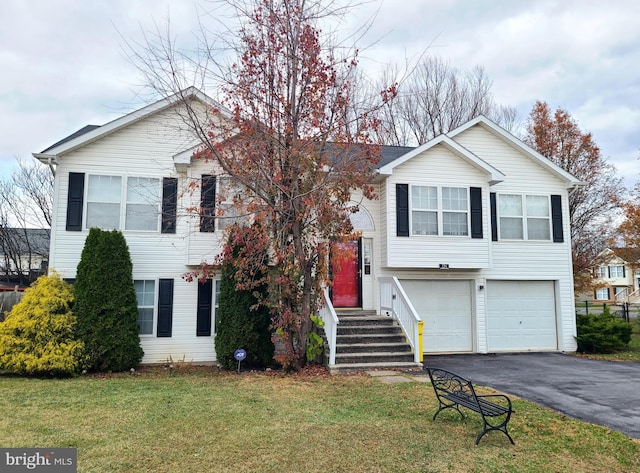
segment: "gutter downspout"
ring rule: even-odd
[[[56,172],[54,167],[53,164],[57,165],[58,164],[56,156],[48,156],[47,159],[47,163],[54,177],[56,176]]]

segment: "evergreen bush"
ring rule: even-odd
[[[578,314],[576,318],[577,324],[577,335],[578,351],[582,353],[610,353],[627,347],[631,339],[632,327],[629,323],[618,318],[611,314],[609,308],[605,307],[601,315],[591,314]]]
[[[71,286],[53,274],[52,276],[42,276],[29,288],[25,291],[24,298],[14,306],[4,322],[0,323],[0,369],[14,374],[63,377],[72,375],[78,371],[83,350],[83,343],[74,338],[74,328],[76,319],[71,310],[73,299]]]
[[[77,317],[76,333],[78,338],[84,342],[86,359],[85,368],[91,371],[109,372],[126,370],[138,365],[143,356],[139,337],[137,301],[132,275],[132,264],[125,238],[120,231],[108,231],[92,228],[86,240],[78,267],[74,287],[75,301],[74,312]]]
[[[238,290],[236,280],[234,276],[238,270],[233,264],[233,258],[229,258],[223,265],[221,273],[220,290],[216,323],[215,347],[218,363],[226,369],[237,369],[238,363],[234,356],[235,351],[240,348],[244,349],[247,353],[246,359],[242,362],[245,367],[263,368],[273,364],[274,347],[271,337],[271,319],[269,310],[264,304],[259,304],[259,300],[264,299],[266,292],[266,287],[262,285],[252,290]],[[255,280],[262,280],[262,274],[254,274]],[[237,246],[231,250],[235,253],[241,249]]]

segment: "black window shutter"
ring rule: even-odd
[[[483,238],[482,219],[482,189],[478,187],[470,187],[470,199],[471,221],[471,238],[481,239]]]
[[[492,241],[498,241],[498,236],[497,213],[497,208],[496,193],[490,193],[490,202],[491,224],[491,237]]]
[[[396,224],[397,236],[405,237],[409,237],[409,214],[408,191],[408,184],[396,184],[396,217],[397,221]]]
[[[69,172],[68,196],[67,205],[66,228],[67,231],[82,231],[83,200],[84,194],[84,173],[77,173]]]
[[[163,178],[162,212],[161,233],[176,233],[177,200],[177,178]]]
[[[559,243],[564,242],[563,231],[562,206],[561,199],[561,195],[551,195],[551,207],[553,235],[553,242]]]
[[[212,294],[213,282],[210,278],[204,282],[198,282],[197,316],[196,329],[196,336],[211,336]]]
[[[212,175],[202,175],[201,184],[201,206],[200,229],[201,232],[215,232],[215,198],[216,176]]]
[[[611,299],[611,297],[610,288],[607,288],[607,299]]]
[[[172,333],[173,292],[174,284],[174,279],[160,279],[159,282],[158,307],[157,337],[171,337]]]

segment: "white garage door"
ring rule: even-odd
[[[471,282],[467,280],[401,280],[401,284],[424,323],[423,338],[423,346],[424,352],[438,353],[443,352],[467,352],[472,351],[473,345],[472,339]]]
[[[554,281],[486,281],[488,350],[492,352],[501,351],[524,351],[553,350],[557,349],[556,310],[554,286]]]

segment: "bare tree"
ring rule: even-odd
[[[516,126],[517,114],[515,108],[500,105],[495,102],[491,91],[492,83],[483,68],[478,66],[467,72],[458,70],[440,58],[427,56],[419,63],[408,77],[397,86],[397,95],[395,100],[389,101],[382,110],[382,119],[383,125],[379,139],[382,143],[403,146],[420,145],[439,135],[447,132],[480,115],[485,115],[509,131]],[[397,76],[391,68],[383,79],[389,80],[390,76]]]
[[[29,164],[18,160],[18,165],[8,178],[0,181],[0,276],[5,280],[27,285],[45,269],[42,265],[48,258],[48,243],[51,223],[53,190],[53,175],[47,167],[37,162]]]
[[[615,234],[614,218],[618,216],[625,191],[621,178],[617,177],[615,167],[604,159],[590,132],[582,132],[577,123],[566,110],[559,108],[553,113],[546,102],[537,101],[532,110],[527,123],[527,133],[523,140],[540,153],[565,170],[584,182],[584,186],[573,191],[569,197],[569,209],[571,229],[574,284],[576,293],[582,292],[591,288],[593,276],[592,269],[600,264],[600,255]]]

